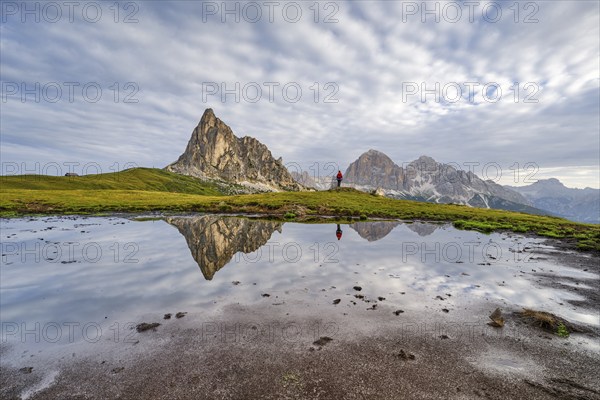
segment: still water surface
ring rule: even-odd
[[[406,312],[428,314],[443,308],[450,310],[459,302],[484,300],[498,302],[510,308],[527,307],[550,311],[574,321],[598,325],[596,311],[571,306],[566,300],[580,300],[575,294],[540,284],[537,274],[554,275],[556,283],[569,277],[597,279],[596,275],[559,265],[547,252],[552,250],[538,240],[512,234],[490,234],[457,230],[449,225],[391,222],[359,222],[352,224],[300,224],[206,215],[140,221],[123,218],[71,217],[4,220],[2,224],[2,259],[0,286],[2,342],[18,341],[27,330],[56,339],[54,345],[71,340],[65,330],[71,325],[75,335],[82,334],[82,326],[89,325],[88,337],[98,328],[107,331],[116,323],[135,321],[148,314],[159,315],[180,311],[211,313],[230,303],[249,305],[268,302],[274,305],[307,302],[319,307],[332,307],[333,300],[341,299],[337,307],[346,311],[368,304],[355,305],[355,285],[366,298],[401,308]],[[63,330],[60,336],[55,334],[57,327]]]

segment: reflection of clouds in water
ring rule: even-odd
[[[79,262],[68,264],[54,263],[42,261],[36,264],[31,257],[23,264],[18,257],[14,264],[2,269],[2,288],[3,320],[21,320],[25,318],[35,321],[101,321],[106,316],[129,315],[150,309],[160,310],[165,306],[180,304],[190,294],[178,290],[183,283],[199,285],[202,280],[196,271],[188,269],[189,252],[176,230],[165,229],[165,222],[129,223],[113,226],[109,220],[98,218],[102,226],[86,227],[90,232],[87,239],[80,239],[79,229],[68,233],[53,230],[44,232],[44,239],[63,243],[68,240],[81,243],[96,242],[102,247],[103,257],[96,263],[85,262],[80,252],[75,258]],[[136,243],[139,249],[134,257],[139,260],[135,263],[124,263],[123,245],[127,243]],[[37,286],[33,291],[5,290],[5,286],[10,287],[15,285],[32,283]],[[16,237],[15,241],[22,241],[28,248],[39,233],[33,233],[33,238]],[[115,242],[121,250],[115,261]],[[73,225],[66,220],[63,225]]]
[[[533,270],[589,277],[595,276],[555,265],[551,260],[539,260],[534,264],[515,262],[515,254],[507,249],[517,243],[533,242],[526,238],[496,234],[486,236],[476,232],[458,231],[448,225],[438,226],[427,237],[413,231],[415,225],[399,224],[377,241],[366,241],[356,230],[343,228],[344,236],[339,242],[335,236],[336,225],[262,223],[255,221],[228,219],[225,247],[207,236],[198,241],[182,238],[180,230],[162,221],[133,222],[119,219],[88,218],[75,220],[57,219],[47,223],[41,221],[11,220],[5,224],[16,235],[9,240],[30,246],[40,237],[49,241],[96,242],[106,254],[98,263],[85,262],[81,257],[74,257],[80,262],[69,264],[27,261],[23,264],[17,256],[11,265],[3,265],[0,286],[2,321],[29,322],[104,322],[137,320],[143,315],[159,317],[165,312],[188,311],[210,312],[230,303],[251,304],[294,303],[294,299],[328,305],[334,298],[353,299],[353,285],[362,285],[364,295],[372,299],[384,295],[387,304],[400,306],[404,309],[426,312],[425,307],[442,304],[431,300],[438,295],[453,294],[444,304],[473,299],[505,300],[509,304],[549,310],[567,318],[594,323],[585,310],[573,310],[573,306],[557,304],[575,297],[564,291],[542,287],[533,281]],[[211,273],[212,280],[207,281],[199,269],[193,254],[213,254],[219,264]],[[138,244],[137,263],[124,263],[122,250],[116,263],[111,245],[118,243],[121,249],[129,242]],[[445,259],[440,252],[447,243],[454,243],[463,249],[462,264]],[[502,257],[497,260],[486,259],[482,249],[490,240],[500,246]],[[206,236],[210,231],[200,227],[183,231]],[[75,228],[81,222],[101,224]],[[39,232],[50,224],[58,229]],[[470,262],[468,245],[475,248]],[[258,250],[246,254],[238,252],[251,250],[257,246]],[[261,293],[271,293],[271,298],[262,298]],[[218,259],[224,255],[231,260]],[[476,265],[488,262],[492,265]]]

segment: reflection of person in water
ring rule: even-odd
[[[340,240],[342,236],[342,231],[340,227],[340,224],[337,224],[336,236],[338,240]]]

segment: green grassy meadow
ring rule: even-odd
[[[575,223],[561,218],[490,209],[474,208],[460,205],[438,204],[386,198],[347,188],[327,191],[285,192],[225,196],[217,184],[156,169],[137,168],[121,172],[78,177],[26,176],[4,176],[0,178],[0,217],[15,217],[27,215],[90,214],[120,213],[174,212],[249,213],[268,214],[275,218],[314,221],[320,216],[331,216],[345,220],[380,218],[453,222],[455,228],[476,230],[486,233],[503,230],[561,239],[571,243],[580,250],[600,251],[600,225]]]

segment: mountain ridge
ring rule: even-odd
[[[587,187],[583,189],[575,188],[570,188],[566,186],[556,178],[541,179],[530,185],[517,187],[515,186],[506,186],[518,192],[528,199],[535,207],[548,210],[559,216],[578,222],[593,223],[600,224],[600,189],[596,189]]]
[[[378,190],[388,197],[439,203],[455,203],[484,208],[495,208],[539,214],[549,213],[537,209],[523,196],[517,192],[497,184],[489,180],[484,181],[471,171],[457,170],[450,165],[439,163],[431,157],[423,155],[409,163],[404,167],[400,166],[384,153],[376,150],[370,149],[362,154],[347,167],[344,179],[344,184],[364,191],[371,191]]]
[[[165,170],[179,174],[192,176],[200,179],[234,183],[245,187],[249,192],[272,191],[297,191],[302,189],[301,185],[294,181],[290,173],[284,166],[281,158],[275,159],[266,145],[251,136],[238,137],[234,134],[231,128],[216,116],[211,108],[206,108],[200,121],[192,133],[185,150],[177,160],[167,166]]]

